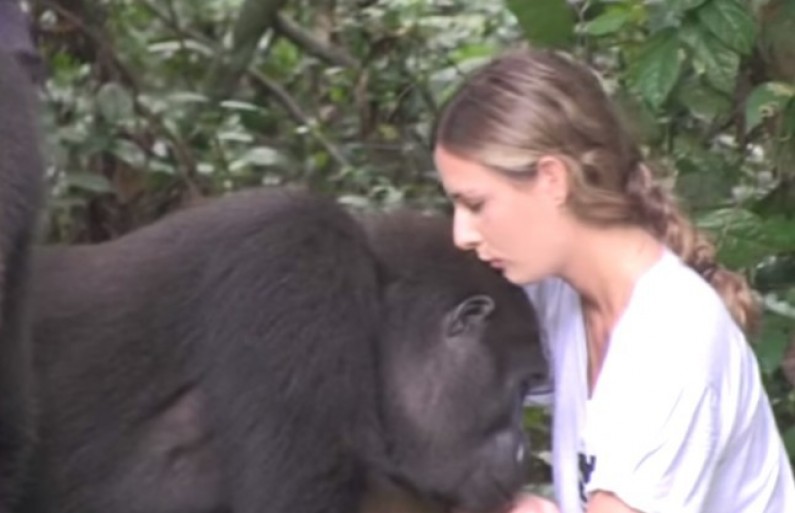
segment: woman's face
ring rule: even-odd
[[[536,177],[523,181],[512,179],[472,161],[450,153],[440,145],[435,149],[434,158],[443,186],[454,205],[454,242],[460,249],[476,251],[479,258],[499,269],[508,280],[516,284],[529,283],[559,272],[572,230],[572,218],[566,213],[565,202],[567,190],[565,167],[559,159],[545,157],[538,161]]]

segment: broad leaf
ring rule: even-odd
[[[112,191],[112,187],[109,181],[103,176],[91,173],[69,173],[64,176],[65,183],[70,187],[85,191],[96,193],[107,193]]]
[[[761,291],[768,291],[781,290],[792,288],[795,290],[795,253],[790,253],[771,256],[765,259],[754,268],[754,286]]]
[[[622,6],[608,9],[602,14],[591,20],[586,23],[583,28],[586,33],[593,36],[601,36],[611,34],[618,31],[632,19],[632,14],[629,10]]]
[[[750,209],[758,215],[769,217],[779,215],[792,217],[795,216],[795,177],[784,176],[776,185],[753,203]],[[780,169],[788,169],[786,166]],[[785,139],[786,142],[792,139]]]
[[[727,95],[713,88],[706,84],[699,83],[695,81],[680,85],[677,91],[678,97],[689,110],[691,115],[705,123],[710,124],[726,119],[727,115],[731,114],[732,106],[731,98]]]
[[[737,52],[748,55],[751,51],[756,37],[756,28],[753,20],[747,8],[738,0],[711,0],[696,11],[700,22],[711,31],[711,33],[726,45]]]
[[[718,90],[728,94],[733,93],[740,60],[739,55],[734,51],[726,46],[709,32],[697,25],[691,25],[684,26],[679,36],[691,49],[693,53],[693,66],[699,74],[704,74],[711,85]]]
[[[758,359],[762,372],[769,374],[777,370],[780,366],[789,343],[789,332],[792,328],[792,320],[777,315],[767,314],[762,325],[761,337],[752,347]]]
[[[795,426],[791,426],[785,430],[782,436],[784,444],[791,458],[795,458]]]
[[[795,97],[795,86],[778,82],[767,82],[757,86],[747,98],[745,111],[746,123],[745,129],[747,133],[756,128],[766,118],[777,114],[782,111],[787,104]]]
[[[744,267],[755,264],[768,255],[778,253],[795,251],[795,219],[788,219],[782,216],[762,218],[745,209],[734,208],[711,211],[698,219],[698,225],[713,234],[718,246],[720,259],[732,267]]]
[[[627,78],[630,87],[639,94],[654,108],[658,108],[664,103],[680,76],[682,64],[679,42],[674,29],[664,29],[647,41],[628,69]]]
[[[507,6],[516,18],[526,37],[533,45],[552,47],[566,47],[573,41],[575,21],[574,15],[566,0],[506,0]]]
[[[673,10],[682,13],[696,8],[704,4],[706,0],[668,0],[668,7]]]
[[[278,150],[267,146],[260,146],[249,149],[240,159],[241,163],[256,166],[274,166],[284,162],[284,158]]]
[[[148,161],[147,156],[143,149],[138,145],[132,142],[120,139],[114,141],[108,150],[118,159],[133,168],[148,168]]]
[[[96,101],[99,111],[103,118],[112,123],[118,123],[130,118],[133,114],[134,109],[132,97],[120,84],[113,82],[108,82],[101,87],[98,92],[96,97]]]

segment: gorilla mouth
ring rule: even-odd
[[[520,475],[512,476],[511,480],[500,479],[492,473],[491,469],[482,466],[470,470],[453,489],[463,491],[456,494],[457,499],[450,498],[445,509],[448,513],[498,513],[509,509],[516,495],[519,491],[523,483]],[[520,446],[516,451],[517,462],[523,460],[525,449]]]

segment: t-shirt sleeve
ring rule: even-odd
[[[620,356],[623,361],[609,363],[620,365],[622,370],[603,384],[597,383],[597,396],[588,407],[584,445],[588,454],[584,455],[592,470],[585,486],[586,495],[598,490],[612,492],[628,505],[645,513],[704,513],[703,509],[719,457],[720,417],[719,394],[708,374],[709,365],[694,362],[680,363],[688,357],[675,350],[665,352],[653,349],[635,348]],[[663,330],[643,341],[647,348],[661,348],[667,342],[681,348],[687,347],[686,330]],[[707,354],[695,356],[703,362]],[[674,344],[670,337],[680,338]],[[700,335],[690,332],[694,338]]]

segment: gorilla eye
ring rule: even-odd
[[[447,325],[447,336],[456,336],[461,334],[475,326],[482,325],[487,317],[495,310],[495,304],[492,298],[486,295],[476,295],[468,298],[461,302],[454,310],[450,316]]]

